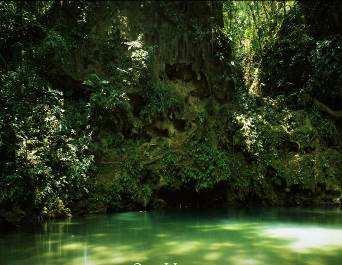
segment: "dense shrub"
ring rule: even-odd
[[[53,89],[31,69],[26,68],[9,72],[1,78],[1,90],[3,111],[1,113],[1,148],[2,152],[1,167],[1,215],[10,221],[15,222],[30,215],[38,218],[66,216],[71,212],[68,207],[87,193],[87,175],[93,159],[88,153],[87,147],[90,139],[86,133],[75,135],[71,126],[66,123],[62,94],[58,91]],[[12,216],[12,209],[16,209],[14,213],[21,212],[20,216]]]

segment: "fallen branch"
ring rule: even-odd
[[[324,112],[328,113],[328,114],[336,119],[338,119],[342,118],[342,110],[337,111],[333,110],[323,103],[314,98],[313,97],[313,102],[318,108],[320,110]]]

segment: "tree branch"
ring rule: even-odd
[[[333,117],[333,118],[338,119],[342,118],[342,110],[337,111],[333,110],[326,105],[314,98],[313,97],[313,102],[318,108],[320,110],[328,114]]]

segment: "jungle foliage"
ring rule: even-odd
[[[0,165],[0,220],[8,223],[37,222],[47,219],[87,213],[172,207],[221,207],[225,205],[340,205],[342,179],[341,130],[342,69],[341,4],[337,1],[298,1],[50,1],[9,1],[0,3]]]

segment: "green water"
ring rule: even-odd
[[[143,213],[134,212],[67,220],[51,222],[38,229],[25,229],[13,232],[2,232],[0,242],[0,265],[40,265],[44,264],[59,265],[72,265],[76,264],[89,265],[131,265],[135,264],[150,265],[160,265],[177,263],[179,265],[203,264],[264,265],[300,265],[304,264],[317,265],[333,264],[342,265],[342,210],[320,210],[278,209],[276,210],[235,210],[191,212]]]

